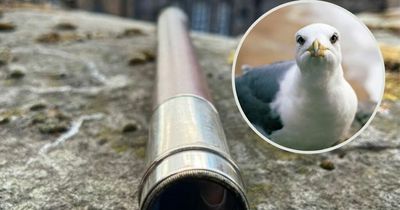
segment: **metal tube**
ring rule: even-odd
[[[179,10],[175,8],[169,8],[161,14],[158,20],[158,50],[157,77],[156,100],[154,104],[157,106],[161,104],[169,98],[184,94],[194,95],[199,96],[209,101],[212,100],[206,85],[206,82],[200,70],[199,65],[195,56],[191,42],[186,29],[187,19],[185,15]]]
[[[238,167],[231,158],[224,134],[217,111],[211,102],[211,98],[204,77],[201,72],[194,53],[186,27],[187,17],[177,8],[167,8],[160,16],[158,20],[158,52],[157,81],[154,111],[151,121],[146,155],[147,163],[147,169],[140,184],[139,195],[139,205],[142,210],[167,210],[172,209],[177,210],[186,209],[244,210],[249,209]]]

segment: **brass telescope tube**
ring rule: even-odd
[[[242,182],[238,168],[230,156],[224,133],[217,111],[211,102],[211,98],[207,88],[206,82],[197,62],[186,26],[187,19],[184,13],[176,8],[168,8],[161,13],[158,20],[158,60],[154,111],[151,120],[146,156],[147,168],[141,182],[139,192],[139,205],[142,210],[225,210],[245,210],[249,209]]]

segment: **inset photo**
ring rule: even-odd
[[[243,37],[236,51],[232,73],[232,84],[236,102],[243,117],[254,131],[261,137],[273,145],[288,151],[300,153],[318,153],[333,150],[351,141],[369,124],[375,114],[383,96],[385,71],[382,57],[376,41],[372,34],[364,24],[354,15],[348,11],[334,4],[320,1],[298,1],[281,5],[269,11],[258,19],[247,31]]]

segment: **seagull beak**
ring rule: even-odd
[[[310,52],[312,57],[324,57],[324,52],[328,49],[317,40],[315,40],[312,44],[312,45],[306,50]]]

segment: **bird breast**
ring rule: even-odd
[[[272,139],[289,147],[300,149],[317,149],[330,147],[339,140],[349,128],[354,118],[357,107],[357,98],[353,90],[344,78],[322,90],[314,91],[304,91],[304,87],[298,87],[300,83],[296,82],[294,73],[290,73],[281,85],[281,90],[278,94],[277,100],[272,103],[271,108],[275,109],[279,114],[284,127],[272,135]]]

